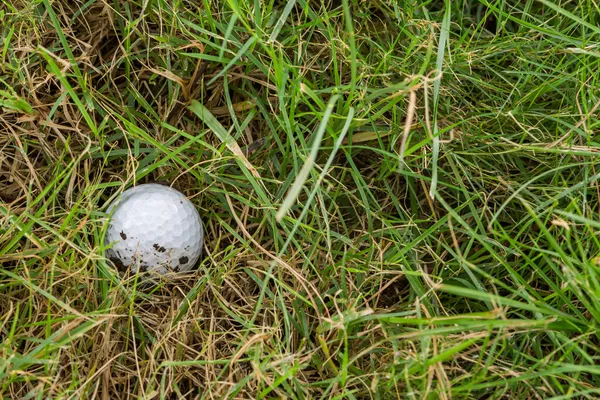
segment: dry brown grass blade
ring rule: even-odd
[[[384,138],[397,133],[398,132],[392,129],[387,129],[379,132],[371,131],[360,131],[352,134],[351,141],[353,144],[360,143],[364,143],[379,139],[380,138]],[[413,123],[408,126],[408,129],[416,129],[422,125],[419,123]],[[348,138],[344,138],[342,144],[348,144],[351,140]],[[406,122],[404,125],[406,130]]]
[[[241,112],[249,110],[256,106],[256,100],[248,100],[233,104],[232,107],[235,112]],[[221,116],[229,114],[229,106],[221,106],[219,107],[212,108],[208,110],[214,115]],[[269,97],[269,103],[273,105],[273,102],[277,101],[277,97]]]

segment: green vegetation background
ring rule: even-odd
[[[594,0],[372,0],[224,0],[91,0],[87,1],[3,0],[0,9],[0,394],[5,399],[108,399],[245,398],[338,399],[597,398],[599,391],[599,198],[598,141],[600,5]],[[107,203],[130,185],[159,180],[168,182],[188,195],[201,212],[207,231],[205,256],[194,274],[169,277],[152,286],[133,276],[122,276],[102,258]]]

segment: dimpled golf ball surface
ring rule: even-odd
[[[143,184],[127,190],[108,207],[108,213],[113,212],[105,238],[105,245],[113,244],[107,251],[107,256],[119,269],[130,268],[133,272],[150,270],[163,274],[170,272],[186,271],[192,268],[198,260],[202,249],[203,229],[200,217],[195,207],[183,194],[172,188],[158,184]]]

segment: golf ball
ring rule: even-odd
[[[173,271],[177,272],[190,270],[198,260],[203,246],[203,228],[201,219],[194,205],[180,192],[170,187],[158,184],[142,184],[127,190],[109,206],[107,213],[112,214],[104,241],[106,246],[111,246],[106,251],[106,256],[121,270],[129,268],[134,272],[150,270],[163,274]]]

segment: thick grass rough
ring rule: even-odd
[[[203,231],[201,219],[194,205],[180,192],[172,188],[158,184],[143,184],[125,191],[122,196],[109,206],[108,213],[112,215],[105,238],[105,246],[113,245],[106,251],[106,256],[120,269],[131,268],[133,272],[151,270],[163,274],[173,271],[177,272],[190,270],[198,260],[202,249]]]
[[[0,2],[0,399],[146,400],[311,399],[600,399],[600,15],[597,0],[288,0],[268,1],[246,0],[6,0]],[[204,253],[196,274],[174,273],[166,279],[147,279],[106,267],[107,209],[122,183],[175,182],[182,194],[202,193],[192,200],[203,220]]]

